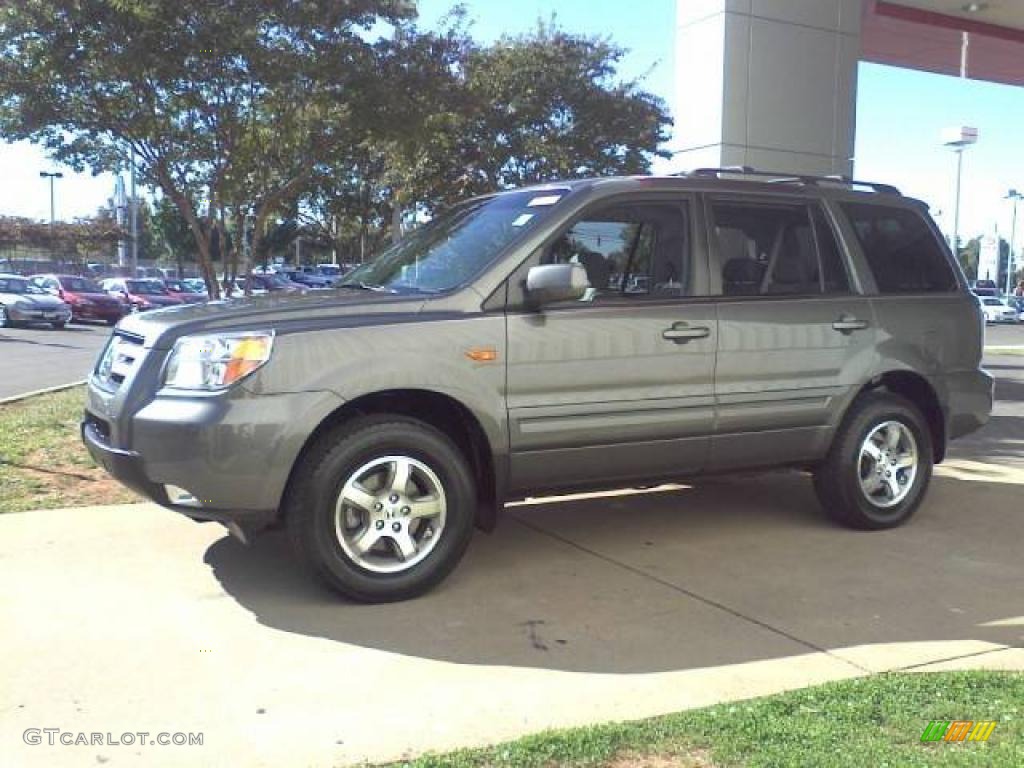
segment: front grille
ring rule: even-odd
[[[123,382],[144,354],[144,338],[117,329],[112,335],[96,367],[95,374],[101,385],[110,390],[116,390]]]

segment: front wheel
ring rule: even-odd
[[[66,326],[66,322],[54,322],[50,324],[54,330],[63,330]]]
[[[920,411],[908,400],[898,395],[878,392],[862,395],[852,406],[835,438],[827,458],[814,472],[814,485],[819,499],[826,512],[837,521],[854,528],[873,530],[895,527],[909,519],[923,499],[932,474],[933,452],[931,434]]]
[[[465,456],[444,434],[419,421],[398,417],[374,416],[359,418],[326,435],[303,459],[290,493],[287,521],[291,537],[301,558],[334,589],[352,599],[365,602],[387,602],[412,598],[425,592],[445,578],[461,559],[473,532],[476,503],[475,483]]]
[[[5,306],[0,303],[0,328],[11,327],[13,323],[10,319]]]

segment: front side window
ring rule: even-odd
[[[543,263],[580,263],[585,269],[591,286],[582,301],[612,298],[634,298],[684,295],[687,288],[689,271],[687,209],[683,204],[661,203],[637,203],[607,207],[586,215],[558,238],[548,249],[543,259]]]
[[[443,213],[389,247],[373,260],[347,274],[340,286],[379,290],[395,293],[436,293],[459,286],[477,275],[514,241],[531,230],[551,212],[570,191],[562,188],[505,193],[461,204]]]
[[[841,253],[832,230],[819,207],[815,206],[717,200],[711,203],[724,293],[728,296],[774,296],[848,293],[849,284]]]
[[[958,283],[955,273],[938,241],[924,219],[918,212],[905,208],[897,208],[874,204],[843,203],[842,208],[849,218],[881,294],[951,292],[957,290]]]
[[[75,277],[60,278],[64,289],[78,293],[98,293],[103,291],[94,281],[85,278]],[[52,284],[55,281],[50,281],[50,287],[56,288],[57,286]]]

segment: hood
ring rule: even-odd
[[[18,302],[31,305],[42,308],[58,309],[65,306],[65,302],[57,297],[48,294],[44,295],[5,293],[0,292],[0,298],[4,303],[11,304]]]
[[[337,289],[304,294],[287,292],[275,292],[257,296],[226,299],[194,304],[187,304],[126,316],[119,324],[119,329],[144,337],[148,347],[169,348],[180,336],[203,332],[272,329],[280,333],[395,322],[400,322],[419,313],[425,302],[424,295],[400,295],[349,289]]]
[[[105,293],[66,291],[64,292],[100,305],[120,305],[122,302],[118,299],[112,297]]]
[[[142,294],[132,294],[136,297],[154,305],[163,306],[176,306],[180,304],[180,300],[168,295]]]

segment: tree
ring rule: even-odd
[[[551,24],[540,23],[533,33],[482,47],[469,36],[464,12],[456,10],[439,31],[423,31],[405,24],[395,38],[378,43],[383,78],[389,87],[374,91],[374,113],[388,117],[373,128],[366,140],[333,160],[330,173],[321,178],[307,208],[313,220],[339,244],[356,240],[362,247],[405,210],[430,210],[465,197],[525,184],[598,175],[647,173],[653,157],[664,154],[659,148],[670,122],[663,101],[641,89],[637,81],[620,81],[617,68],[625,51],[605,39],[570,34]]]
[[[213,242],[228,243],[228,229],[245,230],[245,219],[253,220],[252,251],[259,252],[266,222],[278,207],[296,199],[311,181],[317,163],[335,143],[349,140],[354,116],[360,115],[359,97],[376,72],[374,48],[363,32],[379,19],[396,20],[410,14],[408,4],[390,0],[302,0],[226,0],[216,3],[194,0],[48,0],[0,7],[0,134],[9,139],[27,139],[44,144],[59,161],[96,172],[124,168],[133,155],[143,181],[159,187],[188,223],[211,296],[220,295],[212,266]]]

